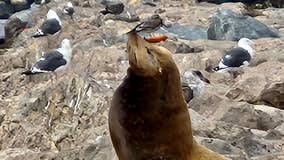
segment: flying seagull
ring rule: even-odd
[[[32,68],[26,71],[22,72],[22,74],[29,75],[41,73],[56,72],[64,70],[69,64],[71,59],[72,54],[72,50],[71,46],[70,41],[69,39],[64,39],[61,43],[61,47],[56,49],[56,50],[49,52],[45,54],[36,62]]]

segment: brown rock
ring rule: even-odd
[[[274,107],[283,108],[283,84],[282,86],[284,74],[282,67],[284,65],[280,63],[273,63],[267,62],[260,64],[258,68],[253,68],[247,69],[247,72],[241,76],[238,82],[234,85],[232,89],[227,92],[226,96],[230,99],[240,101],[244,101],[255,104],[266,104]],[[261,71],[266,74],[257,74],[257,70],[263,70]]]

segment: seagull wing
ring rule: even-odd
[[[45,21],[44,21],[40,28],[41,31],[45,34],[54,34],[60,30],[61,28],[61,26],[58,20],[54,19],[49,19]]]
[[[247,50],[246,50],[242,48],[233,48],[232,50],[225,52],[225,54],[222,59],[222,63],[227,66],[230,67],[238,67],[242,66],[245,61],[250,62],[251,58],[251,57]]]
[[[56,51],[51,51],[53,52],[50,52],[46,54],[41,58],[39,59],[35,65],[36,68],[40,70],[47,71],[54,71],[59,67],[67,64],[67,62],[63,57],[63,56],[60,52]]]

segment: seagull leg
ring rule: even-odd
[[[57,75],[56,72],[52,72],[51,75],[51,84],[54,84],[57,79]]]
[[[51,73],[53,74],[53,81],[57,82],[55,81],[57,81],[57,77],[58,77],[56,72]]]
[[[50,8],[47,4],[47,3],[42,4],[44,5],[46,10],[49,10]]]
[[[75,20],[72,14],[71,16],[70,16],[72,21],[74,22]]]
[[[105,39],[103,39],[103,42],[106,48],[108,45]]]
[[[128,10],[126,13],[128,15],[129,19],[131,19],[131,15]]]
[[[56,72],[54,72],[55,78],[56,82],[58,77]]]
[[[47,36],[47,46],[49,49],[50,46],[50,42],[49,44],[50,39],[49,41],[49,36]]]
[[[162,30],[166,32],[168,32],[162,25],[161,30]]]

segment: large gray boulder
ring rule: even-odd
[[[31,4],[32,4],[34,0],[8,0],[4,1],[0,1],[0,19],[8,19],[13,13],[28,9],[29,9]]]
[[[12,13],[13,15],[14,9],[12,6],[13,5],[8,4],[3,1],[0,1],[0,19],[7,19],[9,18]]]
[[[233,2],[234,3],[239,2],[250,5],[257,4],[259,4],[265,7],[271,6],[280,8],[284,6],[284,1],[282,0],[197,0],[197,2],[206,2],[218,4],[225,3]]]
[[[23,23],[27,24],[26,28],[27,27],[32,27],[33,19],[33,13],[31,9],[27,9],[29,10],[23,10],[15,13],[9,18],[12,19],[17,18],[21,20]]]
[[[4,43],[5,41],[5,22],[4,21],[0,21],[0,44]]]
[[[14,19],[9,19],[5,21],[2,20],[2,22],[5,22],[3,27],[2,25],[2,28],[0,24],[0,41],[1,39],[1,32],[4,32],[2,42],[0,44],[0,48],[4,48],[9,47],[12,43],[15,37],[17,37],[22,31],[25,27],[27,23],[23,22],[18,18],[12,18]]]
[[[176,37],[180,39],[190,40],[207,39],[206,30],[206,28],[198,27],[188,26],[182,25],[176,23],[168,25],[168,27],[164,27],[164,30],[161,29],[157,31],[163,34],[169,34]]]
[[[257,20],[249,16],[245,16],[237,14],[230,10],[221,10],[216,12],[212,19],[208,29],[207,31],[208,39],[215,40],[225,40],[238,41],[241,37],[246,37],[250,39],[255,39],[267,37],[271,37],[276,38],[281,37],[275,29],[270,28]]]

